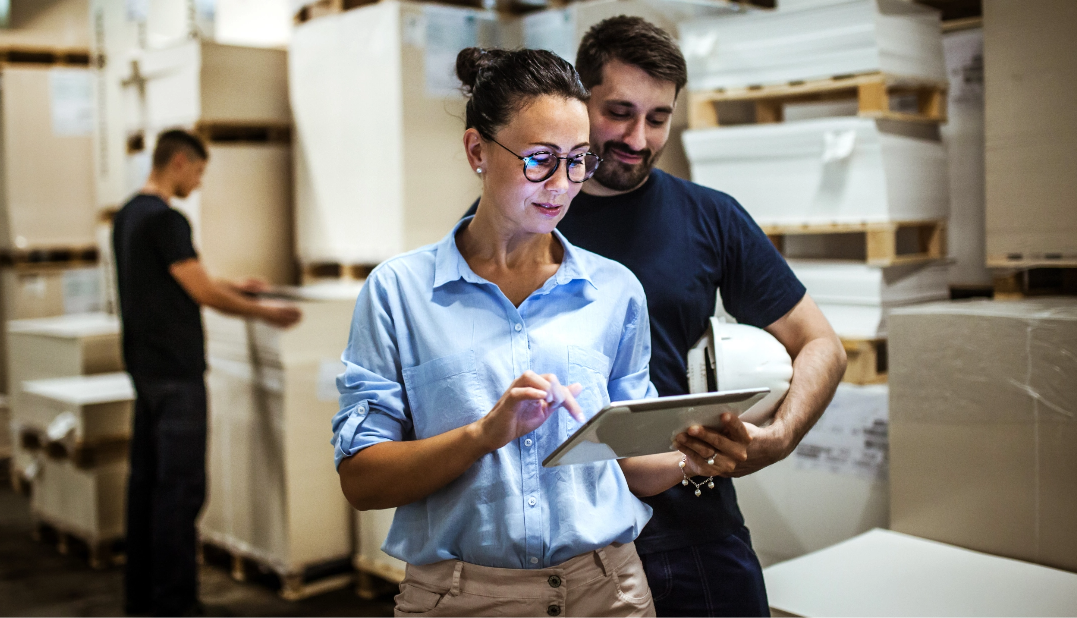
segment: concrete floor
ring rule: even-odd
[[[5,468],[0,490],[0,615],[43,616],[123,616],[122,591],[122,566],[99,571],[91,570],[85,558],[76,552],[66,556],[59,554],[54,545],[31,539],[32,523],[29,510],[29,499],[12,492]],[[374,601],[365,601],[356,596],[353,589],[343,589],[299,602],[283,601],[269,587],[255,583],[240,583],[232,580],[225,568],[206,565],[201,570],[201,595],[210,615],[243,616],[392,616],[393,606],[391,594]]]

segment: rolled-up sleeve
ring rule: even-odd
[[[636,281],[635,291],[629,300],[617,353],[614,359],[608,384],[608,390],[611,401],[636,400],[657,397],[658,393],[650,380],[649,364],[651,351],[649,323],[649,318],[644,291]]]
[[[346,370],[337,379],[340,409],[332,421],[335,464],[338,468],[341,461],[374,444],[389,441],[398,441],[411,432],[412,424],[405,408],[396,335],[392,317],[391,286],[385,286],[385,271],[375,271],[367,281],[359,295],[353,315],[348,345],[341,357]]]

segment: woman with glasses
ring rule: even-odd
[[[554,229],[585,182],[601,162],[588,148],[587,93],[571,65],[550,52],[470,49],[457,56],[457,72],[469,97],[463,146],[484,187],[475,217],[464,219],[440,242],[388,260],[371,273],[357,301],[340,387],[342,409],[333,420],[336,461],[345,497],[359,510],[398,507],[383,550],[409,564],[396,605],[396,615],[655,615],[650,591],[632,542],[650,517],[650,509],[635,496],[653,495],[707,469],[702,458],[680,453],[547,469],[540,462],[607,402],[656,396],[649,380],[650,333],[644,291],[627,267],[572,246]]]

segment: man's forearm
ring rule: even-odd
[[[821,338],[810,342],[800,351],[793,363],[794,371],[787,396],[775,414],[773,426],[784,435],[785,451],[784,456],[788,456],[804,436],[819,419],[833,397],[835,391],[843,376],[846,364],[844,352],[839,341]]]

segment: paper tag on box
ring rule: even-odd
[[[50,71],[50,84],[52,123],[53,135],[64,137],[92,136],[94,125],[93,75],[90,71],[81,69],[54,69]]]

